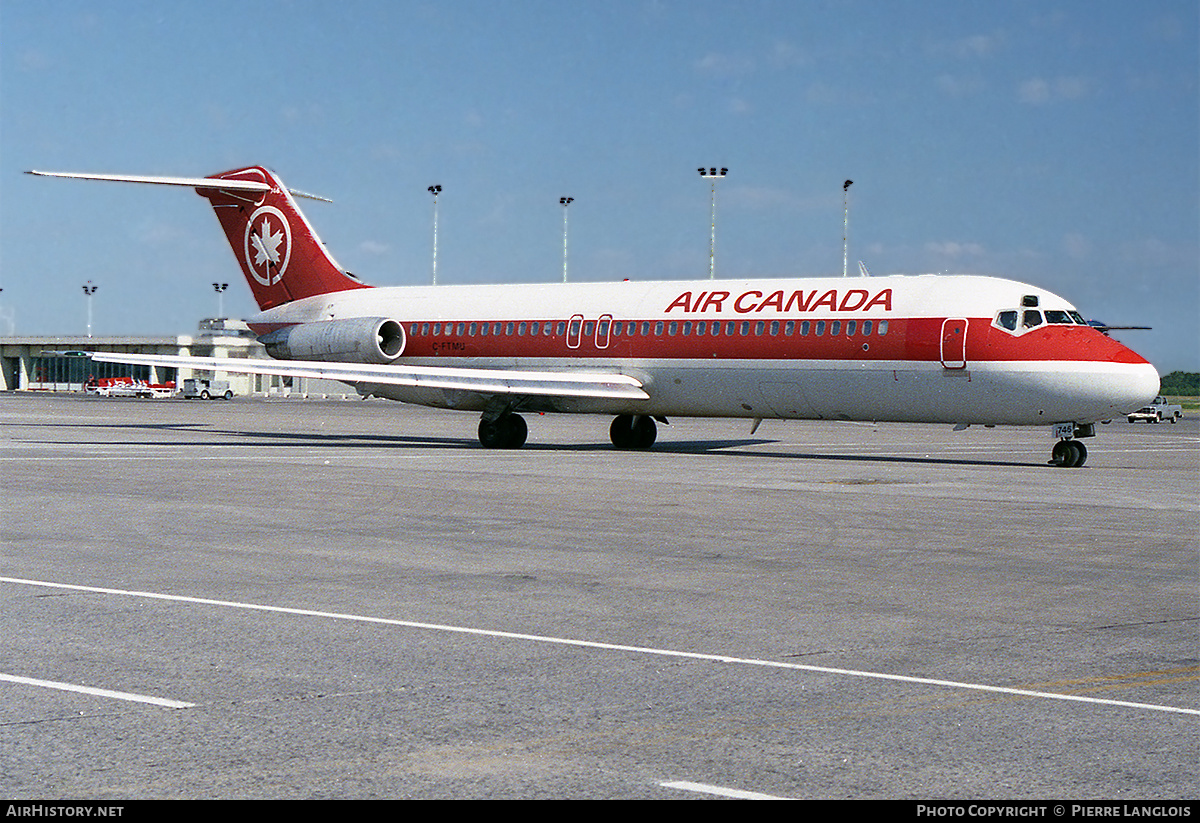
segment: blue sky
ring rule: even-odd
[[[82,333],[86,323],[83,281],[95,281],[95,334],[186,334],[218,308],[211,282],[228,280],[227,314],[250,314],[254,304],[207,204],[189,190],[32,178],[26,168],[200,176],[248,164],[271,166],[292,186],[333,198],[334,205],[303,202],[306,213],[341,264],[379,285],[424,284],[430,279],[433,183],[439,184],[438,275],[441,283],[553,282],[562,276],[562,195],[576,198],[569,209],[572,280],[701,278],[708,274],[710,188],[695,171],[701,165],[731,169],[718,188],[717,277],[837,275],[842,271],[842,181],[850,178],[850,269],[862,259],[873,273],[972,272],[1011,277],[1061,293],[1091,318],[1155,328],[1118,335],[1163,370],[1200,370],[1200,8],[1194,0],[987,2],[828,0],[709,2],[694,0],[421,1],[289,0],[178,2],[3,0],[0,14],[0,334],[11,320],[20,334]]]

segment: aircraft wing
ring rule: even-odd
[[[94,361],[210,370],[237,373],[274,375],[337,380],[341,382],[397,385],[473,392],[487,394],[644,400],[650,398],[640,381],[625,374],[575,371],[531,371],[476,368],[357,364],[318,361],[223,358],[107,352],[89,352],[88,356]]]

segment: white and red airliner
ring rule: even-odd
[[[1052,464],[1082,466],[1088,452],[1078,438],[1095,435],[1094,425],[1148,404],[1159,390],[1159,374],[1144,358],[1089,325],[1070,302],[1040,288],[1006,279],[962,275],[408,287],[370,287],[337,265],[296,203],[294,195],[275,174],[260,166],[196,178],[29,172],[42,175],[192,187],[212,204],[260,308],[248,321],[274,360],[94,353],[94,360],[340,380],[361,393],[427,406],[480,411],[479,440],[486,447],[515,448],[525,444],[527,429],[520,412],[612,414],[611,439],[618,448],[649,449],[656,437],[655,421],[678,416],[808,419],[1055,426]]]

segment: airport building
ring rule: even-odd
[[[87,351],[128,352],[145,354],[268,359],[266,350],[243,321],[227,319],[208,319],[201,321],[197,334],[165,337],[0,336],[0,391],[32,391],[83,392],[91,379],[129,378],[149,384],[173,383],[181,391],[185,380],[192,379],[226,382],[235,396],[358,397],[352,387],[336,381],[243,374],[96,362],[75,353]]]

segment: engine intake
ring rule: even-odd
[[[393,362],[403,353],[406,343],[405,333],[400,323],[389,318],[354,318],[299,324],[274,331],[259,338],[272,358],[287,360],[306,360],[360,363],[383,365]]]

